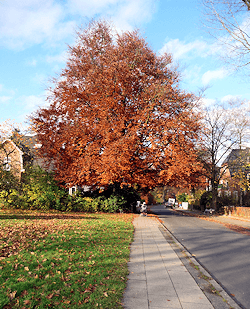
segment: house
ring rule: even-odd
[[[3,170],[7,171],[11,171],[17,178],[21,180],[21,177],[25,170],[29,166],[37,166],[48,172],[52,172],[54,169],[54,162],[49,160],[49,162],[42,158],[39,154],[39,150],[42,146],[38,141],[36,135],[21,135],[14,132],[12,139],[7,139],[0,143],[0,159],[1,165]],[[85,186],[79,187],[76,185],[74,186],[68,187],[69,193],[71,195],[75,194],[79,190],[85,192],[91,190],[91,186]]]
[[[233,197],[235,201],[241,204],[247,194],[249,190],[250,170],[250,148],[243,149],[233,149],[226,159],[224,161],[222,165],[224,169],[224,173],[220,181],[219,188],[219,195],[225,195]]]
[[[12,139],[7,139],[0,143],[0,162],[3,170],[12,172],[20,181],[22,176],[28,166],[37,166],[48,172],[52,172],[54,167],[54,162],[52,161],[48,162],[39,155],[39,150],[42,146],[38,141],[36,135],[26,135],[14,134]],[[72,195],[79,190],[86,192],[90,190],[90,186],[77,187],[79,186],[73,186],[68,188],[69,190],[69,194]]]
[[[244,175],[248,175],[250,172],[250,167],[249,169],[250,161],[250,148],[247,148],[243,149],[233,149],[223,163],[227,165],[231,177],[235,176],[236,174],[240,172],[244,173]]]
[[[7,171],[11,171],[14,175],[20,179],[23,172],[25,172],[25,168],[29,165],[38,166],[48,171],[53,171],[53,162],[50,162],[50,165],[46,164],[45,160],[39,156],[39,149],[41,148],[41,144],[38,143],[35,135],[26,136],[18,135],[14,135],[12,139],[7,139],[3,140],[0,144],[0,162],[3,170]]]
[[[49,163],[39,155],[39,150],[42,146],[43,145],[39,143],[37,139],[37,136],[33,134],[34,135],[25,135],[20,138],[16,140],[14,139],[15,141],[19,146],[23,152],[23,155],[24,167],[28,165],[38,166],[45,170],[49,172],[54,170],[53,169],[53,162],[50,161]]]
[[[21,149],[10,139],[6,139],[1,142],[0,147],[0,162],[1,166],[4,171],[12,171],[12,172],[17,178],[21,179],[21,175],[24,171],[23,160],[23,155],[24,155]]]

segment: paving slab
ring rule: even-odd
[[[153,217],[141,216],[137,215],[133,223],[135,227],[134,241],[131,246],[130,260],[128,264],[129,272],[127,286],[123,298],[123,309],[162,309],[166,308],[171,309],[211,309],[215,308],[201,290],[192,276],[187,270],[169,243],[167,242],[159,228],[160,224],[158,220]]]

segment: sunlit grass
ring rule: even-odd
[[[1,256],[0,265],[0,308],[109,308],[122,308],[120,304],[124,290],[126,286],[127,264],[129,257],[129,246],[133,237],[133,227],[132,223],[133,215],[127,214],[71,214],[67,215],[30,213],[6,213],[2,211],[0,215],[0,236],[1,240],[0,247]]]

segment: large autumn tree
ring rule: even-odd
[[[192,184],[196,181],[200,167],[196,160],[195,144],[200,131],[199,116],[195,103],[195,96],[180,89],[178,74],[173,65],[170,54],[156,55],[137,31],[118,33],[105,21],[92,22],[87,28],[79,31],[75,45],[69,48],[69,57],[65,68],[54,82],[50,90],[49,107],[40,109],[32,116],[33,122],[42,146],[40,153],[50,161],[54,161],[55,173],[58,180],[69,185],[88,185],[96,187],[105,187],[111,184],[118,183],[122,185],[138,185],[145,188],[151,188],[160,184],[183,185]]]

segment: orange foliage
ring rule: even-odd
[[[200,116],[195,108],[195,95],[180,90],[178,74],[173,67],[171,56],[167,54],[159,56],[154,53],[137,31],[116,34],[107,22],[92,22],[86,29],[80,32],[75,45],[69,48],[70,55],[66,67],[51,89],[51,94],[49,98],[50,106],[39,110],[32,116],[33,123],[42,144],[41,153],[49,160],[53,160],[55,164],[55,171],[57,179],[63,183],[104,187],[113,183],[124,185],[138,184],[142,187],[149,188],[162,184],[181,185],[194,184],[201,167],[197,163],[194,145],[199,136],[200,125],[199,120]]]

